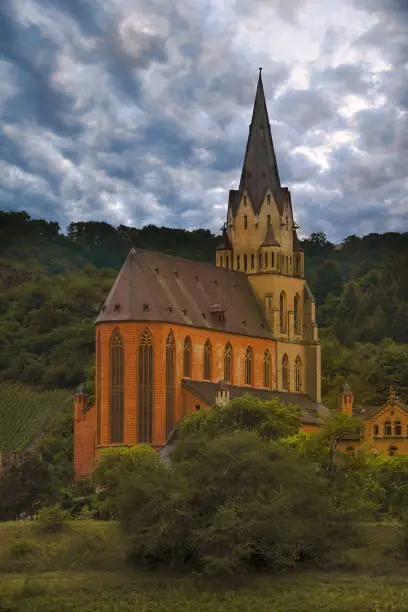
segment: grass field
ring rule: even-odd
[[[408,610],[408,562],[399,551],[400,529],[394,525],[364,525],[362,543],[333,558],[322,567],[311,570],[277,576],[266,574],[225,581],[209,581],[197,575],[182,576],[176,573],[137,570],[126,566],[125,547],[115,524],[78,521],[71,522],[62,534],[39,534],[34,524],[0,523],[0,611],[39,611],[44,612],[93,611],[214,611],[335,612],[400,612]]]

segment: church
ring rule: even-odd
[[[96,320],[96,404],[88,407],[86,395],[79,390],[75,396],[74,419],[74,465],[77,478],[88,474],[100,450],[107,447],[147,443],[160,452],[171,439],[181,419],[191,413],[248,393],[265,400],[275,398],[299,406],[303,431],[316,432],[330,411],[321,404],[321,358],[315,314],[315,300],[304,277],[304,254],[297,236],[290,190],[281,185],[260,71],[242,170],[238,189],[229,192],[227,217],[221,242],[214,255],[215,265],[193,261],[146,250],[131,249]]]

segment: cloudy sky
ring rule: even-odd
[[[32,217],[58,221],[64,230],[70,221],[96,220],[139,227],[149,223],[177,227],[218,229],[225,218],[229,189],[238,186],[258,74],[257,66],[263,66],[263,78],[282,183],[290,187],[297,222],[306,234],[323,230],[336,243],[351,234],[408,230],[408,0],[176,0],[4,0],[0,2],[0,210],[26,210]]]

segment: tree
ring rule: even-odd
[[[244,396],[234,399],[225,405],[216,405],[211,409],[195,413],[181,421],[179,437],[184,439],[198,432],[211,438],[225,433],[243,429],[251,431],[256,431],[263,437],[270,439],[284,438],[296,432],[300,425],[300,411],[293,405],[287,406],[277,398],[267,401],[263,401],[246,393]]]

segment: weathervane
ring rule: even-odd
[[[258,68],[261,75],[261,72],[263,68],[261,67]]]

